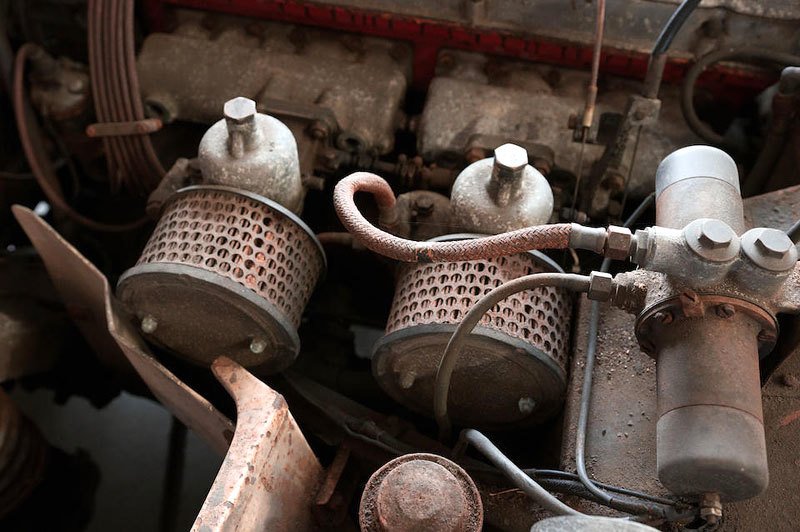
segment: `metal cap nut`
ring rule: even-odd
[[[494,171],[498,177],[507,179],[512,178],[521,178],[524,170],[528,163],[528,155],[525,149],[514,144],[508,143],[495,148],[494,161]]]
[[[764,229],[756,239],[755,243],[758,249],[765,255],[772,258],[779,259],[784,258],[794,245],[787,235],[781,231],[773,229]]]
[[[703,222],[700,228],[699,241],[702,245],[711,249],[722,249],[730,245],[736,235],[728,225],[719,220],[710,219]]]
[[[248,98],[242,97],[236,97],[226,102],[224,105],[223,113],[226,120],[236,123],[242,123],[254,117],[257,113],[256,102]]]
[[[798,251],[791,239],[782,231],[769,228],[757,228],[747,231],[742,237],[742,248],[747,258],[754,264],[760,268],[771,272],[784,273],[794,268],[798,258]]]
[[[613,295],[615,288],[615,283],[612,276],[607,273],[594,271],[590,273],[590,279],[589,288],[587,294],[588,299],[600,301],[608,301]]]
[[[617,226],[608,226],[607,235],[604,253],[605,257],[616,260],[626,260],[630,255],[632,239],[632,234],[630,229]]]

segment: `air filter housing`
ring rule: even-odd
[[[562,402],[566,387],[566,373],[572,300],[563,291],[547,287],[512,295],[488,312],[469,337],[453,373],[449,397],[449,414],[456,423],[489,428],[534,424],[556,413]],[[451,263],[408,264],[401,267],[385,336],[377,343],[372,362],[373,372],[382,388],[397,401],[414,410],[426,414],[432,413],[434,379],[445,347],[456,327],[475,303],[497,286],[523,275],[558,270],[558,266],[540,253],[526,253],[507,257]],[[433,240],[463,239],[465,235],[450,235]]]
[[[281,371],[293,361],[299,350],[297,330],[303,310],[325,266],[322,248],[309,228],[289,210],[266,198],[240,190],[214,186],[199,186],[182,189],[168,201],[161,218],[136,266],[125,272],[118,285],[118,295],[135,313],[149,339],[178,355],[200,364],[210,364],[217,356],[225,355],[262,373]]]

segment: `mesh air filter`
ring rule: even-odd
[[[145,330],[155,342],[181,356],[202,364],[209,364],[218,356],[227,355],[243,365],[267,372],[279,371],[291,363],[300,348],[297,330],[304,309],[325,266],[324,252],[312,232],[298,217],[278,204],[255,194],[224,187],[201,186],[182,189],[170,199],[155,230],[135,267],[127,271],[120,280],[118,293],[140,320],[151,319]]]
[[[512,295],[493,308],[475,329],[461,355],[453,376],[450,395],[450,415],[456,422],[473,424],[489,428],[537,422],[556,412],[562,400],[565,387],[571,312],[571,301],[566,292],[552,288],[542,288]],[[505,282],[524,275],[553,270],[536,254],[531,253],[491,259],[451,263],[409,264],[401,267],[385,336],[378,343],[373,360],[373,371],[384,389],[398,401],[415,410],[430,414],[432,407],[433,383],[437,367],[450,336],[470,308],[487,293]]]

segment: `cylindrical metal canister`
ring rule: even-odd
[[[457,423],[481,427],[496,428],[533,424],[555,414],[561,405],[566,387],[566,373],[572,300],[565,293],[552,287],[517,293],[503,301],[487,314],[469,337],[453,373],[449,398],[451,418]],[[401,267],[385,336],[377,343],[372,362],[373,372],[382,388],[397,401],[414,410],[428,414],[432,412],[434,381],[438,365],[448,340],[469,309],[488,292],[507,281],[533,273],[558,270],[558,266],[540,253],[526,253],[505,257],[452,263],[406,264]],[[464,235],[450,235],[433,240],[460,239]]]
[[[301,219],[280,204],[251,192],[220,186],[200,186],[181,189],[169,199],[156,228],[136,265],[124,273],[118,284],[118,295],[141,322],[143,331],[149,339],[179,356],[200,364],[209,364],[223,354],[260,373],[279,372],[293,361],[299,350],[298,326],[305,306],[325,267],[325,255],[314,234]]]
[[[759,376],[758,336],[763,324],[742,310],[728,317],[710,315],[700,318],[682,318],[667,326],[659,333],[652,335],[657,352],[658,399],[659,417],[657,428],[657,465],[659,480],[671,491],[682,496],[698,496],[705,493],[717,493],[726,501],[750,498],[764,491],[768,482],[768,472]]]
[[[692,221],[703,218],[717,219],[727,223],[738,235],[745,231],[742,200],[739,183],[738,170],[732,158],[723,151],[713,147],[699,145],[682,148],[667,156],[659,165],[656,177],[656,225],[660,227],[682,229]]]

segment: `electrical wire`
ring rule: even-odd
[[[448,397],[452,375],[464,344],[472,331],[478,324],[486,313],[502,300],[518,292],[546,287],[567,289],[582,293],[589,289],[590,281],[589,276],[561,273],[538,273],[511,280],[495,288],[473,305],[453,333],[445,349],[438,366],[434,384],[434,416],[439,428],[439,435],[441,440],[448,439],[451,429],[451,425],[448,414]]]
[[[800,240],[800,220],[797,220],[786,232],[786,233],[792,241],[797,245]]]
[[[667,58],[666,53],[681,28],[700,2],[700,0],[684,0],[672,14],[663,28],[655,42],[649,58],[648,68],[646,73],[643,94],[646,98],[657,99]]]
[[[694,107],[695,85],[700,75],[710,66],[722,61],[737,60],[743,60],[769,62],[781,65],[800,65],[800,56],[787,53],[755,48],[728,48],[709,53],[698,60],[687,72],[684,78],[681,90],[681,108],[687,124],[693,132],[710,144],[725,145],[725,137],[717,133],[699,118]]]

